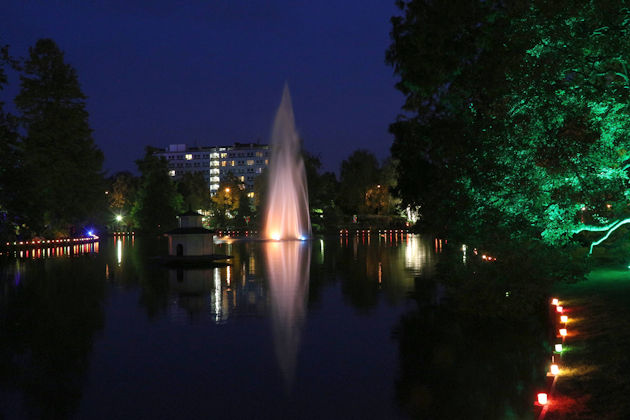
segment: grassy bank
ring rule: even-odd
[[[590,273],[587,280],[576,284],[560,285],[555,288],[555,292],[562,302],[569,317],[567,327],[569,334],[565,342],[565,350],[562,355],[561,367],[562,371],[557,383],[557,387],[545,419],[617,419],[630,418],[630,336],[630,269],[597,269]]]

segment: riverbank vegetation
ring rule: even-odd
[[[623,2],[598,1],[528,2],[473,1],[444,4],[419,0],[398,2],[402,14],[392,19],[392,42],[386,58],[399,78],[397,88],[406,96],[403,112],[390,127],[395,137],[391,155],[398,161],[398,192],[404,205],[421,207],[422,225],[457,244],[465,243],[492,253],[499,260],[511,257],[511,252],[541,256],[552,254],[570,266],[579,266],[587,255],[583,246],[605,234],[628,216],[630,145],[630,91],[628,67],[630,45],[626,40],[630,32],[630,8]],[[581,278],[583,272],[573,276],[550,269],[547,278]]]

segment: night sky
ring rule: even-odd
[[[254,1],[219,0],[211,1],[102,1],[4,0],[0,9],[0,44],[9,44],[12,55],[25,58],[38,38],[53,38],[65,53],[66,61],[76,69],[85,94],[95,141],[105,154],[105,168],[110,174],[122,170],[136,170],[134,160],[142,157],[145,145],[164,147],[172,143],[213,145],[255,141],[268,143],[273,116],[280,100],[284,81],[288,82],[291,90],[297,125],[307,150],[321,157],[325,170],[338,171],[340,162],[357,148],[369,149],[381,159],[388,155],[392,139],[387,127],[400,111],[403,98],[394,88],[395,80],[392,69],[383,60],[389,43],[390,17],[398,13],[393,0],[294,1],[284,0]],[[5,102],[11,102],[20,81],[12,77],[12,87],[3,93]]]

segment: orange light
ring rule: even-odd
[[[565,337],[567,334],[567,329],[565,328],[561,329],[560,328],[559,332],[562,337]]]
[[[542,405],[546,405],[548,402],[548,397],[546,393],[538,393],[537,396],[537,400],[538,404]]]
[[[558,305],[559,303],[558,299],[557,298],[553,298],[552,301],[552,303],[550,304],[554,305]]]
[[[566,315],[562,315],[560,318],[562,323],[567,323],[568,321],[568,316]]]

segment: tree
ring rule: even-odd
[[[339,186],[335,174],[331,172],[320,173],[322,164],[320,158],[303,150],[303,159],[304,163],[308,189],[311,225],[314,232],[318,232],[328,228],[333,229],[337,228],[338,219],[337,196],[339,192]]]
[[[128,171],[125,171],[117,173],[109,179],[111,185],[108,192],[109,200],[109,205],[111,209],[117,212],[122,212],[129,213],[134,203],[139,180]]]
[[[177,189],[184,199],[184,204],[186,208],[191,208],[196,210],[201,209],[208,209],[211,205],[209,187],[201,172],[186,172],[177,183]]]
[[[629,89],[627,68],[630,46],[625,40],[630,31],[630,10],[620,2],[603,1],[533,2],[480,1],[468,2],[399,1],[403,15],[392,18],[392,44],[387,53],[387,60],[401,78],[396,87],[406,96],[403,115],[390,127],[395,136],[391,154],[399,161],[399,180],[397,191],[405,204],[421,206],[424,218],[435,231],[489,246],[498,241],[540,241],[542,247],[567,244],[581,231],[611,228],[626,217],[628,190],[627,164],[630,147]]]
[[[3,108],[4,103],[0,100],[0,241],[8,240],[14,233],[14,226],[16,222],[17,213],[15,209],[17,196],[19,189],[18,165],[20,160],[18,146],[18,138],[15,118],[11,115],[5,112]],[[5,66],[16,68],[16,62],[9,56],[8,46],[0,46],[0,90],[1,92],[8,81],[5,70]]]
[[[112,220],[117,230],[124,226],[128,227],[134,223],[131,219],[131,214],[136,201],[136,197],[140,182],[139,178],[127,171],[123,171],[116,174],[108,179],[110,185],[107,193],[110,211],[112,215]]]
[[[237,212],[241,205],[241,200],[242,196],[241,191],[245,189],[244,185],[235,175],[230,172],[219,184],[219,188],[216,193],[212,198],[213,207],[213,211],[215,218],[215,223],[219,226],[228,226],[228,220],[233,219],[237,214]]]
[[[378,161],[372,153],[366,150],[361,149],[352,153],[341,165],[339,191],[339,203],[346,214],[363,213],[367,210],[365,203],[367,191],[372,187],[378,184],[379,176],[379,166]]]
[[[64,62],[64,54],[52,39],[40,39],[29,51],[29,56],[24,64],[20,91],[14,102],[21,113],[20,120],[26,133],[21,142],[23,157],[23,186],[24,198],[22,210],[31,231],[64,234],[78,225],[85,223],[104,208],[104,181],[102,173],[103,154],[94,143],[88,121],[88,114],[85,104],[85,96],[82,91],[74,68]]]
[[[183,200],[180,194],[176,191],[176,187],[168,174],[168,168],[167,161],[163,158],[158,157],[153,153],[158,150],[147,146],[144,159],[135,161],[141,174],[140,185],[137,194],[137,198],[132,211],[132,216],[141,231],[149,234],[153,234],[167,230],[175,226],[176,222],[176,216],[183,211]]]

